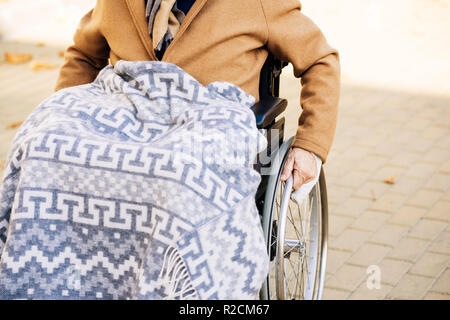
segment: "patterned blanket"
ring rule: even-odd
[[[256,127],[254,115],[249,107],[254,101],[252,97],[230,83],[218,82],[203,86],[175,65],[158,62],[121,62],[103,69],[93,83],[59,91],[38,106],[20,128],[10,150],[0,192],[0,299],[255,299],[268,269],[268,259],[254,198],[261,176],[251,167],[256,154],[264,149],[267,143]]]

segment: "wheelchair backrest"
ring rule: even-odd
[[[260,76],[259,91],[259,95],[261,100],[269,96],[278,97],[279,95],[280,76],[283,67],[287,65],[287,64],[277,59],[271,54],[269,54],[261,70]]]

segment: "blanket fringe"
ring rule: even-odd
[[[181,256],[176,248],[170,245],[165,252],[162,268],[158,278],[159,285],[165,287],[167,295],[164,299],[166,300],[183,299],[193,299],[197,297],[195,289],[190,280],[188,272]]]

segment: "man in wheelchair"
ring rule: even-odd
[[[22,125],[11,147],[0,191],[0,298],[129,299],[246,299],[252,298],[307,299],[320,298],[326,258],[326,189],[320,163],[326,161],[335,132],[340,83],[338,52],[329,46],[319,28],[302,13],[300,3],[295,0],[97,0],[96,6],[83,17],[74,36],[74,43],[67,49],[54,94],[39,105]],[[291,63],[296,77],[301,79],[301,115],[295,137],[287,142],[282,139],[277,152],[282,158],[276,173],[264,180],[245,158],[233,163],[215,163],[189,152],[189,142],[233,160],[245,140],[250,161],[256,157],[265,138],[259,128],[283,128],[284,121],[274,119],[286,108],[286,101],[278,98],[279,74],[284,63]],[[290,192],[316,179],[320,179],[302,205],[289,202]],[[231,151],[224,150],[227,143]]]
[[[301,102],[302,114],[298,122],[298,129],[282,177],[285,181],[292,173],[294,190],[317,175],[313,153],[324,162],[331,147],[336,125],[340,80],[338,53],[328,45],[322,33],[312,21],[301,13],[301,5],[298,0],[252,0],[248,1],[228,0],[137,0],[115,1],[99,0],[95,8],[84,16],[74,37],[74,44],[67,49],[63,66],[55,90],[92,82],[99,72],[109,61],[114,65],[118,60],[139,61],[165,61],[175,64],[204,84],[219,80],[233,83],[259,100],[259,89],[260,71],[269,53],[282,61],[292,63],[296,77],[301,77],[302,85]]]

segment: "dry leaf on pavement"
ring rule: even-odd
[[[376,199],[375,194],[373,189],[370,189],[370,192],[372,197],[372,201],[376,201]]]
[[[31,54],[23,53],[15,53],[5,52],[4,54],[5,60],[7,63],[16,64],[24,63],[32,60],[32,58],[33,58]]]
[[[0,169],[4,169],[6,165],[6,160],[1,160],[0,163]]]
[[[384,180],[385,183],[388,184],[395,184],[395,174],[392,174],[392,175],[385,179]]]
[[[18,121],[20,122],[11,123],[6,126],[7,129],[14,129],[20,127],[22,125],[23,121]]]
[[[58,54],[59,57],[64,57],[65,52],[63,51],[59,51]]]
[[[57,65],[49,64],[47,63],[34,61],[34,62],[31,63],[30,67],[32,71],[36,71],[44,69],[54,69],[60,67]]]

